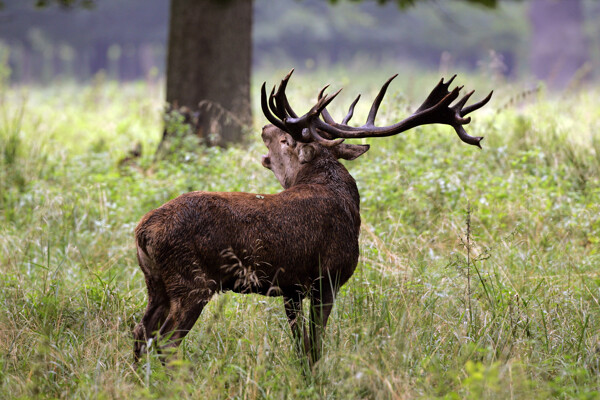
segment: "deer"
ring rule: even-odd
[[[375,126],[375,119],[382,100],[395,75],[385,82],[372,104],[365,124],[358,127],[348,125],[360,96],[355,99],[341,123],[335,122],[326,108],[340,92],[325,96],[326,86],[319,91],[315,105],[304,115],[298,116],[291,107],[285,92],[293,70],[267,96],[264,82],[261,88],[261,108],[269,124],[262,128],[262,139],[269,152],[262,157],[262,165],[273,172],[284,190],[275,194],[256,194],[240,192],[192,192],[181,195],[144,215],[135,229],[137,257],[147,285],[148,302],[145,314],[133,330],[135,363],[154,343],[163,363],[167,355],[173,352],[192,328],[214,293],[230,291],[283,297],[283,305],[297,349],[313,366],[321,359],[322,337],[338,291],[353,275],[359,260],[360,198],[355,180],[339,160],[354,160],[369,150],[369,144],[344,144],[346,139],[385,137],[395,135],[421,125],[444,124],[452,126],[462,141],[480,148],[483,137],[469,136],[463,127],[472,120],[467,115],[488,103],[494,91],[477,103],[465,106],[474,91],[467,93],[453,105],[463,87],[449,88],[456,75],[446,82],[442,78],[412,115],[390,126]],[[304,319],[302,303],[304,299],[310,300],[309,317]]]

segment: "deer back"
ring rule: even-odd
[[[358,238],[360,226],[359,197],[355,181],[331,152],[317,149],[310,162],[299,164],[288,189],[273,195],[260,195],[247,193],[193,192],[182,195],[145,215],[136,229],[137,247],[155,260],[163,274],[168,271],[188,275],[195,269],[201,270],[204,279],[214,280],[223,290],[250,291],[277,295],[279,290],[298,285],[307,287],[326,270],[330,270],[345,282],[353,272],[358,259]],[[239,274],[247,275],[252,284],[239,285]]]

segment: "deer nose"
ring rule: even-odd
[[[262,158],[262,164],[265,168],[270,169],[271,169],[271,161],[269,156],[267,155],[263,155]]]

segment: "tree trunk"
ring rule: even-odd
[[[532,47],[531,51],[532,65],[532,71],[538,79],[546,80],[549,86],[556,89],[565,88],[572,79],[585,74],[582,69],[589,60],[588,46],[583,30],[583,5],[581,0],[532,0],[529,12],[529,16],[532,28]]]
[[[250,89],[252,0],[171,0],[171,8],[167,64],[167,85],[166,100],[174,108],[187,107],[199,117],[193,129],[206,143],[220,145],[241,140],[244,129],[251,124]]]

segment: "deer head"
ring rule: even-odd
[[[368,151],[370,145],[358,145],[341,143],[331,147],[325,147],[316,142],[301,142],[294,139],[292,135],[281,129],[273,125],[265,125],[262,130],[262,139],[269,151],[267,155],[262,156],[262,165],[266,168],[272,170],[274,174],[284,188],[286,189],[292,186],[296,179],[297,174],[304,165],[309,165],[316,159],[322,157],[333,157],[337,159],[353,160]]]
[[[493,91],[481,101],[469,106],[464,107],[474,91],[469,92],[453,105],[463,87],[456,87],[449,92],[449,88],[456,75],[446,82],[442,78],[418,109],[409,117],[393,125],[380,127],[375,126],[375,119],[380,105],[390,83],[397,75],[393,76],[384,83],[372,105],[365,124],[359,127],[353,127],[348,125],[360,96],[355,99],[341,123],[335,122],[326,108],[342,89],[331,95],[323,95],[328,85],[319,91],[316,104],[305,114],[299,117],[290,106],[285,91],[293,69],[283,78],[278,88],[274,87],[267,98],[264,82],[261,89],[261,104],[264,115],[272,124],[263,127],[262,138],[269,151],[263,158],[262,162],[265,167],[272,170],[284,188],[290,187],[303,164],[311,163],[316,158],[326,156],[351,160],[363,154],[369,149],[369,145],[356,145],[342,143],[345,139],[392,136],[420,125],[433,124],[446,124],[452,126],[462,141],[480,148],[483,137],[474,137],[467,134],[463,126],[471,121],[468,114],[484,106],[491,98]]]

